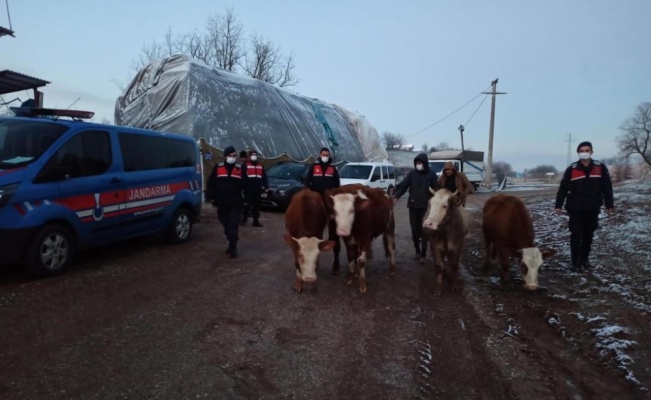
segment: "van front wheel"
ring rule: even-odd
[[[71,264],[75,251],[75,245],[72,234],[65,226],[57,224],[54,224],[43,227],[35,236],[30,246],[25,269],[32,276],[40,278],[54,276],[63,272]]]
[[[190,239],[192,231],[192,216],[189,210],[185,207],[181,207],[175,212],[170,225],[166,233],[167,240],[173,243],[185,243]]]

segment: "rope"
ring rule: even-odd
[[[6,8],[8,17],[9,25],[9,29],[13,31],[12,26],[10,14],[9,9],[8,0],[6,0]]]

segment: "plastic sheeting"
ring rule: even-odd
[[[222,149],[231,144],[238,150],[254,149],[263,157],[275,157],[285,153],[292,159],[303,160],[318,153],[321,147],[330,147],[337,161],[380,161],[388,159],[387,153],[381,145],[377,131],[360,115],[317,99],[308,98],[255,79],[222,70],[186,56],[176,56],[150,63],[139,72],[116,102],[115,115],[116,124],[152,129],[189,135],[197,139],[203,138],[212,146]]]

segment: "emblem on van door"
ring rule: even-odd
[[[95,204],[96,204],[93,210],[92,216],[95,221],[101,221],[104,215],[104,208],[100,206],[100,194],[95,192],[94,196],[95,200]]]

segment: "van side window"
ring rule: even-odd
[[[103,174],[108,170],[112,163],[112,157],[110,143],[110,139],[108,133],[103,131],[84,131],[67,141],[48,161],[34,181],[35,183],[50,182],[89,176],[94,176]]]
[[[126,172],[195,166],[197,157],[194,143],[185,141],[162,137],[136,134],[123,133],[119,133],[118,136],[124,164],[124,168]]]
[[[382,179],[386,180],[387,178],[388,180],[388,171],[387,166],[382,166]]]
[[[373,172],[371,179],[371,182],[374,182],[381,179],[380,167],[379,166],[375,166]]]
[[[395,170],[394,166],[388,166],[388,178],[391,179],[395,179]]]

